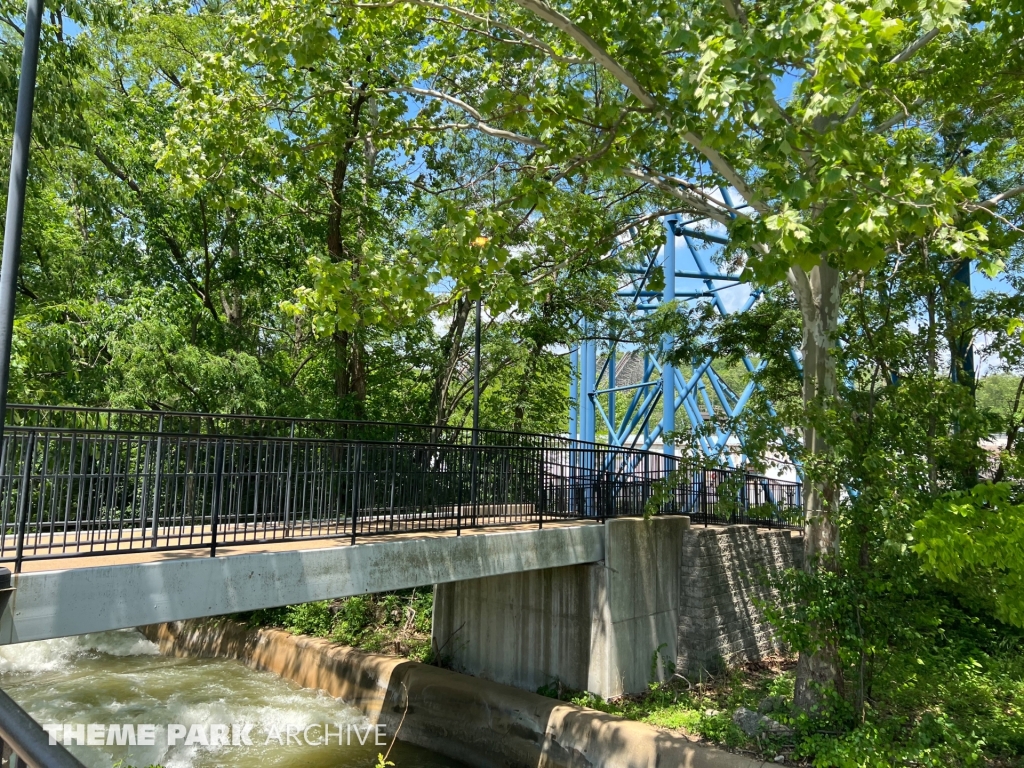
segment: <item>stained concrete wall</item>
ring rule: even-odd
[[[723,667],[760,659],[782,651],[783,646],[757,604],[774,604],[779,598],[766,580],[802,563],[802,539],[790,531],[758,531],[754,526],[734,526],[726,528],[691,528],[684,537],[681,555],[681,577],[677,668],[689,676],[717,672]]]
[[[457,670],[531,691],[557,682],[569,688],[592,691],[606,697],[644,690],[652,680],[652,660],[656,661],[653,678],[660,681],[670,673],[662,662],[677,657],[680,557],[688,519],[681,517],[656,517],[648,521],[637,518],[610,520],[606,524],[603,562],[438,585],[435,592],[433,639],[440,654]]]
[[[761,768],[762,762],[690,742],[684,735],[475,678],[397,658],[363,653],[319,639],[293,635],[279,630],[248,630],[235,622],[200,620],[140,628],[152,640],[158,642],[162,653],[174,655],[235,658],[252,667],[272,672],[305,687],[317,688],[360,708],[372,721],[386,724],[388,735],[398,733],[403,741],[421,746],[479,768],[653,768],[669,766],[692,768]]]

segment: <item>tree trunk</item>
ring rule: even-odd
[[[525,400],[536,373],[536,367],[542,351],[543,346],[539,341],[535,341],[529,356],[516,398],[514,412],[513,431],[522,432],[525,415]]]
[[[805,475],[803,487],[803,510],[805,522],[804,551],[804,568],[810,572],[822,569],[835,570],[838,566],[839,531],[834,519],[839,492],[835,480],[820,469],[821,459],[826,458],[831,450],[814,414],[817,408],[827,408],[834,402],[838,392],[835,362],[831,352],[835,342],[841,292],[839,273],[823,258],[808,274],[798,267],[790,269],[789,277],[803,317],[802,355],[803,359],[803,382],[802,393],[806,419],[803,437],[805,456]],[[818,651],[800,654],[796,672],[795,705],[804,712],[810,712],[818,706],[829,689],[842,692],[842,678],[837,651],[831,639],[820,636],[824,628],[819,628]]]
[[[452,323],[442,345],[443,360],[442,367],[437,373],[433,395],[435,425],[442,426],[446,424],[451,415],[450,387],[458,366],[462,351],[462,343],[466,325],[472,303],[467,296],[463,295],[456,302],[453,313]]]
[[[361,111],[367,99],[366,91],[362,89],[350,100],[351,129],[350,138],[339,144],[330,184],[329,214],[327,224],[327,248],[331,261],[336,264],[351,259],[353,284],[358,279],[360,267],[357,248],[351,253],[345,239],[343,228],[344,207],[343,203],[349,167],[349,155],[351,143],[358,134]],[[365,355],[360,320],[359,325],[353,332],[336,330],[333,336],[335,355],[334,367],[335,393],[338,398],[349,396],[354,397],[355,415],[360,418],[364,415],[367,386],[366,382]],[[364,200],[365,196],[365,186],[369,184],[369,177],[364,182]],[[353,303],[358,314],[358,301]],[[361,224],[358,228],[362,237]]]
[[[365,404],[367,389],[365,362],[365,352],[359,332],[336,331],[333,335],[335,354],[334,374],[335,384],[335,396],[340,400],[351,397],[354,403],[354,416],[361,419],[365,414]]]

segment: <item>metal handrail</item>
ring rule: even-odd
[[[16,573],[25,561],[205,548],[214,557],[219,549],[294,540],[349,539],[382,534],[440,532],[501,525],[543,525],[548,521],[594,519],[645,514],[653,499],[661,513],[687,515],[696,523],[750,523],[767,527],[786,527],[800,504],[800,485],[731,469],[708,469],[665,454],[549,436],[487,431],[476,444],[459,438],[471,429],[430,440],[432,427],[415,425],[401,432],[384,426],[392,439],[367,439],[365,432],[381,426],[357,421],[358,428],[340,437],[282,435],[136,430],[27,425],[9,427],[0,444],[0,562],[13,562]],[[147,412],[127,412],[128,421]]]
[[[6,693],[0,689],[0,739],[18,759],[18,763],[22,763],[33,768],[86,768],[83,764],[58,742],[51,745],[49,733]],[[19,765],[12,759],[9,764],[14,768]],[[5,754],[8,750],[0,748]]]
[[[126,417],[156,421],[192,420],[203,425],[218,421],[267,425],[272,424],[290,428],[294,425],[378,429],[406,429],[430,432],[440,435],[452,434],[470,441],[473,434],[508,437],[513,437],[521,440],[536,439],[569,439],[541,433],[444,425],[433,425],[396,421],[375,421],[306,417],[270,416],[247,414],[208,414],[183,411],[143,410],[96,406],[64,406],[25,404],[7,404],[5,420],[8,427],[37,428],[47,428],[40,420],[30,424],[25,417],[34,414],[40,417],[44,414],[83,414],[95,416]],[[75,428],[75,425],[57,425],[48,427],[58,429]],[[139,429],[119,430],[138,433]],[[92,431],[118,431],[104,428]]]

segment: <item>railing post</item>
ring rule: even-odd
[[[457,484],[457,502],[456,509],[457,513],[456,518],[457,525],[456,530],[457,537],[461,536],[462,522],[462,509],[463,497],[462,493],[463,483],[461,477],[461,470],[464,463],[464,453],[456,446],[458,452],[459,462],[459,471],[454,474]]]
[[[18,500],[17,534],[14,573],[21,573],[24,551],[24,544],[27,531],[31,494],[31,470],[36,438],[36,431],[30,431],[23,457],[23,468]]]
[[[544,508],[546,503],[544,482],[545,472],[545,460],[546,454],[544,438],[540,438],[539,454],[537,464],[538,496],[537,495],[538,528],[543,529]]]
[[[294,443],[295,422],[292,421],[290,425],[288,457],[288,467],[287,471],[283,517],[283,529],[284,537],[288,538],[288,531],[291,519],[291,507],[293,495],[291,491]]]
[[[145,448],[145,455],[144,459],[141,500],[139,504],[140,530],[140,539],[144,547],[146,540],[147,516],[147,506],[150,483],[150,473],[152,446],[152,441],[148,435],[143,435],[140,439],[140,443],[144,439],[146,443]],[[71,455],[69,459],[69,467],[72,465],[74,456],[74,436],[72,436],[72,446]],[[131,540],[134,545],[134,533]]]
[[[351,544],[356,545],[358,515],[360,498],[362,475],[362,443],[358,443],[356,451],[356,459],[354,471],[353,494],[351,517],[352,526],[351,531]]]
[[[220,437],[217,444],[215,459],[215,472],[214,501],[211,513],[211,558],[216,556],[217,539],[219,518],[223,495],[223,473],[225,457],[225,438]]]
[[[744,467],[742,471],[742,483],[741,488],[743,508],[743,523],[750,523],[750,516],[749,512],[750,508],[750,502],[748,490],[748,485],[750,477]]]
[[[702,467],[701,472],[702,477],[701,482],[701,505],[704,522],[704,527],[707,529],[710,515],[709,506],[708,471],[706,467]]]
[[[151,546],[155,549],[157,545],[158,529],[158,519],[160,490],[162,478],[162,446],[164,422],[164,417],[162,413],[158,420],[158,426],[154,477],[151,528]]]

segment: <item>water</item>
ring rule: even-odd
[[[170,768],[372,768],[386,747],[373,745],[376,735],[360,711],[320,692],[302,689],[274,675],[252,670],[232,660],[172,658],[158,655],[157,647],[133,629],[0,647],[0,686],[41,723],[154,724],[156,735],[153,746],[72,746],[68,747],[88,768],[109,768],[119,761],[141,768],[155,763]],[[225,724],[230,739],[230,724],[252,724],[248,734],[253,746],[204,746],[211,733],[187,733],[168,746],[167,724],[215,724]],[[463,764],[398,741],[388,757],[399,768],[465,768]],[[303,744],[303,731],[309,724],[321,724],[307,731],[310,742],[322,735],[325,722],[333,735],[342,732],[342,746],[334,736],[329,747]],[[391,732],[380,739],[390,744]],[[288,744],[289,727],[294,737]]]

